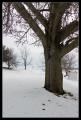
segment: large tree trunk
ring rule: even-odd
[[[61,57],[60,59],[59,54],[56,53],[58,52],[54,52],[54,54],[53,55],[49,57],[49,58],[48,60],[47,53],[45,53],[45,86],[44,86],[47,90],[52,92],[55,93],[59,94],[63,94],[63,78],[61,64]]]

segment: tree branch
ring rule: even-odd
[[[69,43],[71,44],[65,45],[62,49],[61,53],[61,57],[62,57],[66,54],[68,53],[79,45],[79,40],[78,42],[79,38],[80,37],[76,37],[75,39],[74,37],[74,41],[72,37],[72,41],[74,42]],[[71,40],[70,39],[70,41],[71,41]]]
[[[48,11],[49,13],[49,9],[42,9],[38,10],[39,12]]]
[[[52,39],[54,40],[55,39],[55,35],[54,34],[56,30],[58,30],[59,27],[58,26],[61,21],[61,17],[62,17],[66,9],[67,10],[71,4],[71,2],[62,2],[60,3],[51,3],[50,6],[50,18],[49,18],[52,25],[49,26],[52,26],[52,30],[51,35],[52,33]]]
[[[28,2],[24,2],[24,4],[26,4],[29,8],[36,16],[41,23],[46,29],[47,26],[47,21],[43,15],[37,10],[36,9],[32,4],[33,3]]]
[[[18,46],[21,42],[21,41],[28,32],[30,29],[29,27],[26,32],[15,42],[17,43],[18,41]]]
[[[70,24],[66,26],[61,30],[59,31],[61,32],[57,32],[61,35],[57,36],[58,37],[61,39],[60,43],[62,41],[71,34],[72,34],[77,31],[79,27],[78,26],[79,22],[78,24],[78,21],[74,20],[76,21],[71,22]]]
[[[39,27],[37,24],[28,12],[25,8],[21,2],[13,2],[13,4],[18,13],[20,14],[25,21],[27,21],[27,22],[37,35],[40,39],[42,42],[42,43],[44,47],[46,43],[45,40],[45,36],[43,32]]]

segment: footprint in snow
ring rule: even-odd
[[[59,107],[63,106],[59,104],[58,104]]]
[[[45,103],[42,103],[43,106],[45,106]],[[46,110],[44,107],[42,110]]]
[[[46,105],[44,103],[41,105]]]
[[[71,99],[77,100],[77,98],[73,98]]]
[[[41,110],[45,110],[47,109],[43,109]]]
[[[47,100],[50,102],[52,100]]]

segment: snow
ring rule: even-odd
[[[6,117],[19,118],[32,118],[37,117],[44,118],[61,117],[68,117],[66,118],[73,117],[79,117],[79,109],[78,92],[78,81],[72,81],[67,79],[69,78],[64,78],[64,84],[63,82],[64,87],[64,91],[65,90],[72,93],[73,95],[74,96],[64,95],[56,96],[56,95],[50,92],[49,92],[43,88],[44,84],[44,77],[45,79],[44,72],[42,71],[32,69],[22,70],[17,69],[11,70],[9,70],[3,69],[3,117],[8,118]]]
[[[79,74],[78,70],[72,71],[74,70],[71,70],[68,75],[68,78],[72,80],[78,80],[79,78]]]

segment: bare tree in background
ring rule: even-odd
[[[73,61],[75,56],[73,54],[71,55],[68,54],[64,56],[61,61],[62,68],[65,69],[66,75],[67,77],[69,72],[72,68],[73,70],[74,61]]]
[[[32,60],[30,56],[29,51],[25,46],[20,52],[21,52],[21,58],[23,61],[23,63],[26,71],[27,66],[30,65]]]
[[[78,28],[79,20],[79,3],[77,2],[3,2],[3,32],[8,33],[10,33],[16,36],[17,36],[19,44],[20,43],[24,43],[26,39],[25,39],[28,32],[32,29],[34,32],[38,37],[44,49],[45,67],[45,84],[44,88],[51,92],[59,94],[63,94],[64,93],[63,86],[63,78],[61,64],[61,58],[72,50],[78,46],[78,38],[79,40],[78,34],[79,26]],[[20,29],[18,29],[19,27],[20,25]]]

